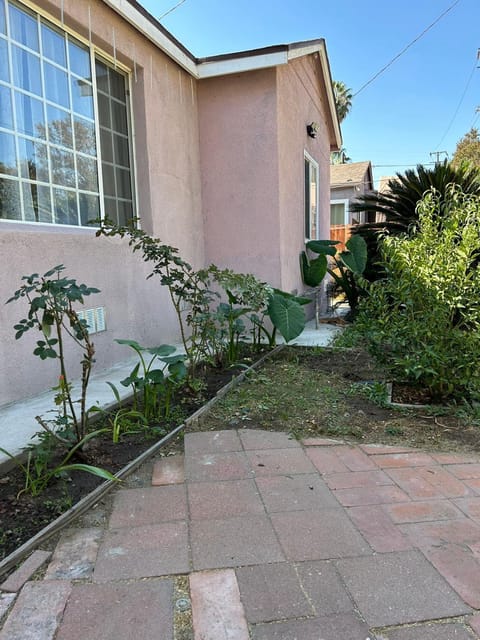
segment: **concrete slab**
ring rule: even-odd
[[[419,551],[407,551],[364,557],[351,558],[337,561],[336,565],[361,614],[371,627],[380,627],[405,624],[440,618],[452,617],[468,613],[470,609],[425,558]]]
[[[188,490],[189,513],[191,520],[214,519],[223,519],[250,514],[264,514],[264,506],[253,480],[233,480],[224,482],[217,482],[189,483]]]
[[[241,597],[245,610],[247,619],[249,623],[267,622],[315,615],[312,606],[307,599],[300,583],[299,578],[293,565],[288,563],[277,563],[238,568],[236,572]]]
[[[250,640],[247,624],[234,571],[230,569],[217,571],[199,572],[190,575],[190,589],[191,593],[193,622],[195,640]]]
[[[366,625],[354,613],[346,613],[310,619],[286,621],[287,622],[254,625],[253,632],[255,640],[361,640],[370,640],[371,636]]]
[[[27,582],[21,591],[0,633],[0,640],[53,640],[72,588],[70,583],[66,581],[39,581],[37,582]]]
[[[376,635],[379,640],[473,640],[473,636],[463,624],[454,622],[452,623],[434,623],[420,624],[404,628],[388,630]]]
[[[271,513],[285,511],[295,511],[318,510],[326,508],[330,509],[340,508],[339,504],[318,474],[307,474],[303,475],[291,475],[264,477],[256,478],[256,484],[260,493],[267,512]]]
[[[184,455],[175,455],[162,458],[154,463],[152,474],[152,486],[159,486],[183,483],[185,479],[184,466]]]
[[[335,509],[326,509],[319,511],[297,511],[271,514],[271,520],[286,557],[290,560],[300,561],[350,557],[358,555],[371,554],[371,550],[345,513],[341,510]]]
[[[200,520],[191,522],[190,531],[190,537],[194,570],[232,567],[284,561],[285,558],[277,541],[272,525],[266,516],[260,515],[248,515],[243,517],[218,520]]]
[[[191,433],[185,433],[184,443],[185,455],[187,458],[197,456],[201,454],[234,452],[243,450],[239,436],[235,430],[224,430],[223,431]]]
[[[333,562],[327,561],[315,561],[309,562],[297,563],[295,566],[302,588],[307,595],[309,600],[312,604],[316,616],[327,616],[333,614],[352,612],[354,608],[354,604],[341,580]]]
[[[103,529],[98,528],[74,529],[70,529],[63,531],[45,575],[45,579],[59,579],[70,580],[87,579],[92,575],[100,541],[103,535]]]
[[[125,527],[134,527],[178,520],[185,520],[187,512],[185,485],[173,485],[132,489],[126,489],[115,492],[112,512],[110,518],[109,525],[111,529],[117,529]]]
[[[247,451],[246,455],[249,461],[250,467],[256,477],[279,475],[306,474],[314,472],[315,468],[307,457],[302,449],[291,448],[289,449],[279,449],[257,450]]]
[[[190,568],[188,552],[188,537],[186,523],[180,521],[146,526],[113,530],[107,533],[98,553],[94,574],[94,580],[98,582],[127,579],[131,579],[187,573]]]
[[[151,580],[126,584],[80,584],[73,587],[56,640],[71,640],[76,638],[84,640],[129,640],[136,638],[143,640],[173,640],[173,581],[169,579]]]
[[[23,586],[44,563],[48,561],[51,556],[51,552],[40,550],[36,550],[21,564],[19,568],[14,571],[0,586],[1,590],[9,592],[18,592]]]
[[[243,429],[238,432],[244,449],[249,450],[276,449],[299,448],[301,447],[300,442],[287,433],[259,430],[247,429]]]
[[[210,453],[187,456],[185,462],[187,480],[194,482],[209,481],[220,481],[252,478],[253,477],[246,454],[242,452],[230,452],[226,453]]]

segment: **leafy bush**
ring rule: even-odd
[[[381,245],[382,265],[386,274],[385,278],[370,285],[368,298],[362,304],[357,326],[364,334],[370,351],[389,367],[395,379],[418,383],[428,389],[435,400],[478,397],[480,390],[480,273],[478,266],[480,255],[480,196],[464,194],[458,186],[451,186],[448,195],[450,200],[449,215],[445,217],[440,194],[434,191],[427,193],[418,205],[418,233],[412,237],[386,237]]]

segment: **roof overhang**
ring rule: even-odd
[[[145,37],[194,77],[199,80],[285,65],[291,60],[307,55],[318,54],[328,106],[327,121],[331,133],[330,144],[331,151],[338,150],[343,143],[336,108],[329,62],[324,39],[320,39],[247,51],[202,58],[196,58],[150,14],[135,0],[102,0],[120,15]]]

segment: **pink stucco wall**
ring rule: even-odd
[[[280,227],[280,245],[282,272],[282,287],[288,291],[296,290],[300,293],[304,288],[300,275],[299,262],[299,254],[305,248],[304,225],[304,154],[305,150],[319,164],[319,239],[327,238],[329,231],[329,201],[330,141],[326,118],[326,102],[317,54],[294,59],[288,65],[277,68],[278,96],[278,128]],[[307,136],[306,125],[314,121],[320,126],[315,139]]]
[[[326,117],[326,98],[323,93],[318,60],[312,55],[291,61],[288,65],[201,81],[199,91],[200,144],[202,168],[202,189],[205,223],[207,260],[239,271],[254,273],[257,277],[285,290],[301,292],[303,288],[299,268],[299,253],[304,247],[304,150],[308,152],[319,164],[321,190],[319,200],[320,222],[320,237],[327,237],[329,225],[329,162],[330,140]],[[318,122],[320,127],[316,140],[307,136],[306,125],[313,121]]]
[[[35,272],[42,273],[56,264],[64,263],[71,277],[101,289],[101,293],[86,300],[86,308],[105,306],[107,331],[95,335],[97,369],[131,356],[126,348],[115,344],[114,338],[131,338],[149,346],[178,338],[177,324],[166,293],[153,279],[146,281],[147,272],[138,254],[133,255],[125,243],[116,239],[95,238],[92,230],[0,222],[0,254],[2,258],[3,274],[0,285],[0,405],[33,395],[56,384],[56,362],[42,361],[32,355],[35,340],[41,337],[30,334],[15,342],[13,325],[26,315],[26,306],[19,302],[5,306],[3,302],[19,287],[21,276]],[[131,79],[138,206],[142,226],[165,242],[180,248],[183,256],[195,265],[204,266],[204,252],[201,202],[196,83],[190,76],[99,0],[87,2],[64,0],[64,22],[81,36],[88,37],[88,6],[91,12],[92,40],[104,53],[112,56],[114,31],[117,59],[131,69]],[[50,3],[40,0],[36,3],[56,19],[60,19],[60,0]],[[77,361],[73,352],[69,359],[72,364]]]
[[[199,111],[203,209],[204,215],[206,260],[219,266],[232,268],[240,272],[252,273],[275,286],[280,286],[281,280],[280,254],[278,250],[280,238],[279,217],[277,125],[276,104],[277,100],[276,73],[274,68],[202,80],[199,85]]]

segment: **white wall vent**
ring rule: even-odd
[[[97,307],[99,308],[82,310],[77,311],[78,318],[86,321],[88,330],[90,334],[101,332],[106,330],[105,315],[105,307]]]

